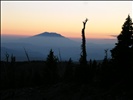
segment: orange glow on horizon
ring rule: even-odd
[[[45,32],[55,32],[61,34],[62,36],[75,38],[79,38],[81,37],[82,23],[83,22],[81,22],[74,24],[74,23],[69,25],[69,23],[68,23],[63,26],[62,27],[60,23],[56,28],[55,25],[47,25],[47,27],[43,27],[43,25],[38,25],[40,26],[29,24],[23,25],[21,23],[20,27],[19,25],[15,24],[11,26],[10,27],[3,24],[1,32],[3,34],[18,35],[27,36],[31,36],[39,34]],[[120,33],[121,29],[122,28],[116,25],[113,26],[115,27],[113,27],[109,25],[105,27],[106,26],[102,25],[99,27],[95,26],[93,23],[89,22],[86,25],[85,34],[87,38],[110,38],[109,34],[110,35],[118,35]],[[23,26],[22,28],[21,25]],[[72,27],[73,26],[75,27]]]
[[[89,19],[86,25],[85,34],[86,34],[86,38],[113,38],[109,35],[117,35],[121,32],[121,28],[129,12],[132,16],[132,6],[131,2],[126,1],[124,2],[120,1],[116,2],[111,1],[105,2],[99,1],[95,2],[91,1],[85,1],[88,3],[84,4],[82,1],[64,2],[57,2],[51,1],[53,2],[38,1],[34,2],[30,1],[22,1],[20,2],[16,1],[12,2],[6,1],[2,1],[1,18],[1,34],[15,35],[24,36],[31,36],[42,33],[43,32],[55,32],[61,34],[62,36],[76,38],[81,38],[81,31],[83,26],[82,21],[84,21],[86,17],[87,18]]]
[[[89,34],[85,33],[86,38],[99,39],[112,39],[116,38],[110,35],[106,35],[102,34],[103,35],[99,34],[100,35],[96,34]],[[9,33],[2,34],[0,35],[7,36],[17,36],[28,37],[33,36],[44,32],[40,32],[36,33],[34,31],[34,35],[33,33],[29,34],[30,33],[24,34],[19,34],[21,33],[17,34],[7,34]],[[76,33],[72,35],[66,35],[68,34],[64,35],[58,32],[55,32],[59,34],[60,34],[65,37],[68,38],[82,38],[82,37],[81,33]],[[77,34],[77,36],[74,35]],[[48,32],[47,30],[46,32]],[[117,36],[117,35],[116,34],[116,36]]]

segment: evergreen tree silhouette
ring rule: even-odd
[[[53,67],[53,65],[56,65],[58,60],[58,59],[54,54],[53,50],[51,49],[47,57],[46,63],[48,66]],[[50,68],[52,69],[54,68]]]
[[[115,76],[114,78],[115,82],[120,82],[124,80],[126,80],[125,83],[131,81],[126,79],[131,79],[132,82],[132,80],[131,76],[133,76],[132,72],[133,70],[132,71],[133,63],[133,48],[132,50],[133,46],[133,31],[132,20],[128,14],[128,16],[122,27],[122,29],[121,33],[117,36],[118,42],[117,44],[116,42],[116,46],[111,50],[112,62],[114,70],[114,72],[113,72]]]
[[[47,57],[46,64],[49,70],[50,74],[50,80],[51,82],[55,82],[58,76],[57,75],[57,64],[58,58],[55,56],[53,51],[51,50],[53,49],[51,49]]]
[[[87,62],[86,56],[87,58],[86,48],[86,44],[85,31],[85,26],[88,20],[87,17],[86,19],[83,23],[82,36],[82,43],[81,47],[82,51],[80,57],[80,64],[84,66],[86,66]]]
[[[107,67],[109,61],[108,58],[108,49],[105,49],[104,52],[105,52],[105,56],[102,63],[103,66]]]
[[[127,17],[125,22],[124,23],[122,27],[122,29],[121,33],[117,36],[118,42],[117,44],[116,42],[116,46],[111,50],[112,60],[114,62],[120,66],[123,67],[127,67],[125,66],[130,67],[131,67],[133,60],[133,55],[132,57],[133,53],[133,48],[132,50],[133,46],[133,31],[132,20],[128,14],[128,17]]]

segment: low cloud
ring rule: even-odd
[[[112,37],[117,37],[117,35],[109,35]]]

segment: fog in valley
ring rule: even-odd
[[[51,48],[54,52],[54,53],[59,59],[60,60],[64,61],[69,59],[70,58],[74,61],[79,61],[81,50],[81,43],[82,39],[76,38],[68,38],[61,35],[62,34],[45,32],[44,33],[38,34],[34,36],[29,37],[15,36],[1,36],[1,60],[5,60],[5,56],[6,52],[10,55],[12,55],[16,56],[16,60],[19,61],[25,61],[27,60],[24,49],[25,49],[29,56],[30,60],[45,60]],[[108,49],[108,58],[110,58],[110,51],[114,46],[117,41],[115,40],[117,39],[86,39],[86,46],[87,56],[87,60],[93,59],[98,60],[103,60],[105,55],[104,52],[105,49]]]

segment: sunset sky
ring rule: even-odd
[[[132,19],[133,15],[133,1],[1,1],[1,34],[4,35],[15,35],[30,36],[38,34],[46,31],[49,32],[56,32],[61,34],[64,36],[69,37],[73,37],[77,38],[81,37],[81,30],[83,25],[82,22],[87,18],[89,19],[86,25],[86,30],[85,30],[87,39],[88,38],[111,38],[110,34],[111,35],[117,35],[121,32],[121,28],[126,19],[129,13]]]

